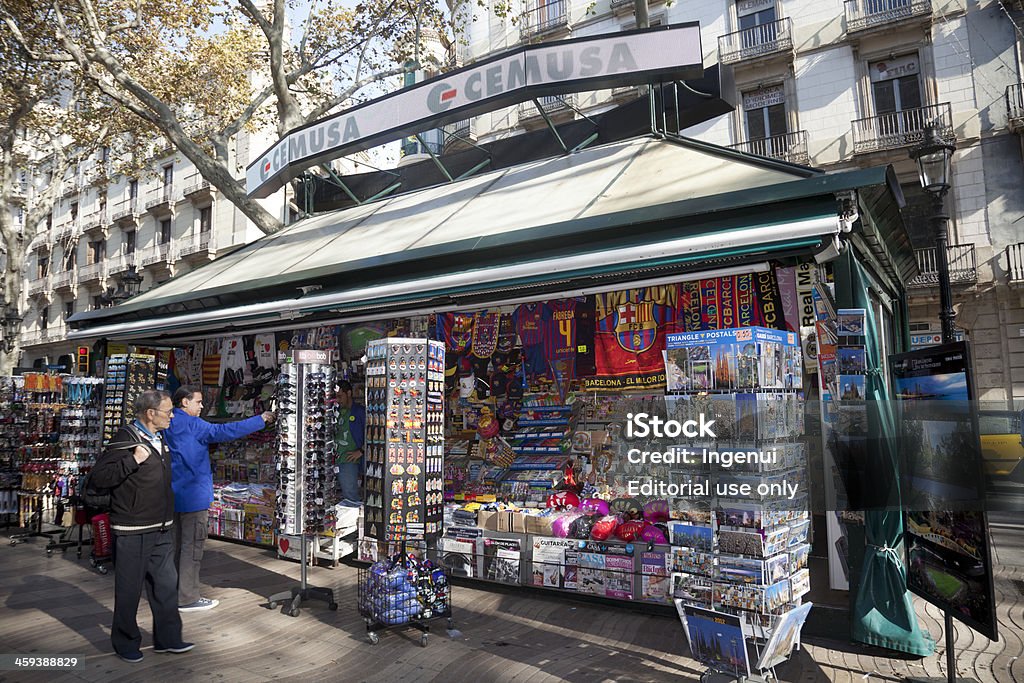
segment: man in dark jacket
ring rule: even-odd
[[[171,458],[160,432],[168,427],[172,418],[172,400],[166,392],[149,390],[142,393],[135,402],[136,419],[117,431],[98,460],[90,475],[92,485],[111,490],[111,527],[116,537],[115,598],[111,640],[115,652],[125,661],[134,663],[142,661],[141,636],[137,622],[138,604],[145,584],[153,619],[154,652],[184,653],[195,646],[182,640],[182,621],[177,609],[177,575],[173,559],[173,495],[171,487]]]
[[[174,419],[165,434],[172,457],[172,482],[175,504],[175,532],[178,574],[178,605],[180,611],[200,611],[214,608],[219,601],[200,596],[199,575],[204,545],[208,529],[208,510],[213,500],[213,480],[208,445],[242,438],[257,431],[275,419],[274,414],[269,412],[233,423],[212,424],[200,418],[203,407],[203,397],[200,388],[195,386],[181,386],[173,395]]]

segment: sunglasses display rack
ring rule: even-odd
[[[364,536],[385,541],[399,541],[436,538],[442,532],[444,467],[444,343],[422,339],[387,338],[370,342],[366,351],[366,412],[364,522]]]
[[[103,380],[99,378],[83,377],[73,377],[64,379],[64,388],[66,407],[60,412],[60,443],[63,457],[69,461],[75,461],[81,466],[95,462],[100,453],[102,432],[102,410]]]
[[[328,464],[333,462],[334,411],[330,407],[334,402],[336,374],[327,351],[313,350],[296,350],[280,370],[277,384],[278,444],[276,518],[279,533],[300,537],[301,578],[299,586],[268,597],[268,606],[273,610],[279,603],[284,604],[284,614],[298,616],[301,602],[314,599],[327,602],[330,610],[338,609],[331,589],[311,587],[307,585],[307,561],[311,538],[326,530],[325,514],[333,507],[334,474]]]
[[[155,386],[156,378],[156,359],[154,355],[138,354],[118,354],[110,356],[107,360],[104,384],[103,440],[105,444],[115,434],[118,429],[133,418],[133,406],[136,399],[142,392]]]

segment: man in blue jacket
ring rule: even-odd
[[[213,479],[208,445],[242,438],[259,430],[276,419],[274,413],[269,412],[232,423],[212,424],[200,418],[203,407],[202,391],[197,386],[182,386],[173,394],[174,418],[171,427],[164,432],[172,457],[172,485],[175,502],[174,528],[176,537],[178,574],[178,605],[181,612],[201,611],[214,608],[220,601],[201,597],[199,586],[199,576],[204,544],[208,530],[208,510],[213,500]]]

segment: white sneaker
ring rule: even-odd
[[[184,612],[203,611],[213,609],[219,604],[219,600],[213,599],[201,598],[196,601],[187,605],[183,605],[178,608],[180,612]]]

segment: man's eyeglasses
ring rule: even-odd
[[[155,408],[149,410],[152,410],[159,413],[164,414],[170,416],[173,412],[173,408],[168,410],[164,410],[157,408],[156,408]]]

